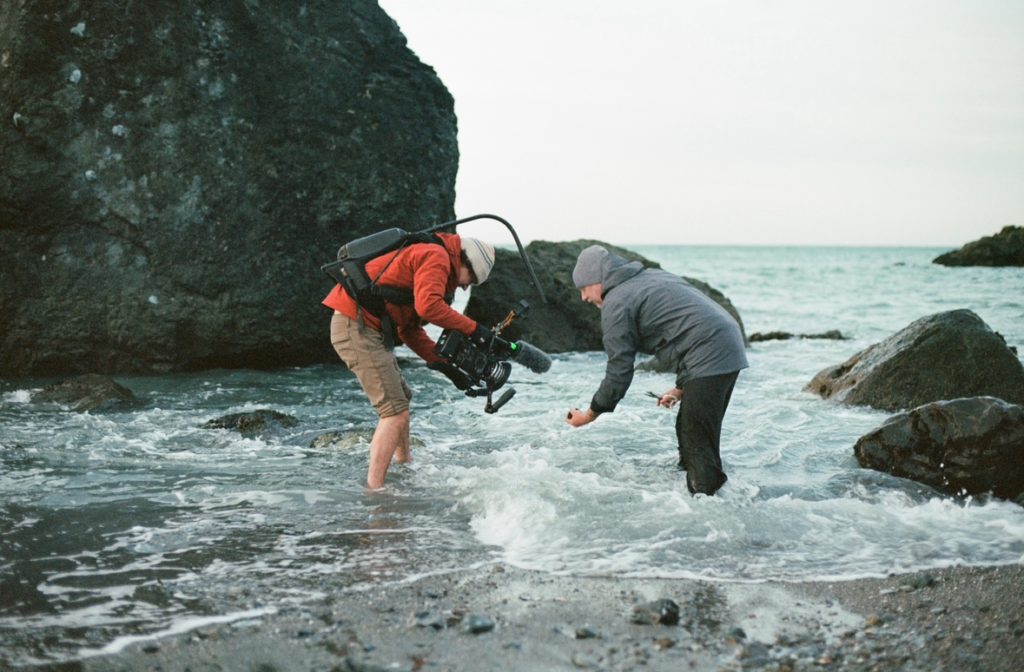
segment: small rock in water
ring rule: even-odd
[[[268,409],[259,409],[251,412],[232,414],[208,421],[199,427],[206,429],[234,429],[244,436],[250,438],[261,435],[275,428],[289,428],[297,425],[298,421],[295,417]]]
[[[575,639],[590,639],[599,637],[599,634],[595,631],[588,627],[584,626],[576,629],[575,634]]]

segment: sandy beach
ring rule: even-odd
[[[364,672],[438,670],[967,670],[1018,671],[1024,651],[1024,564],[990,568],[954,568],[874,579],[800,583],[736,583],[596,577],[563,577],[515,569],[498,564],[458,574],[427,577],[408,583],[335,594],[321,601],[258,617],[201,625],[186,632],[122,643],[117,650],[59,668],[95,671],[319,670]],[[666,599],[678,606],[677,617]]]

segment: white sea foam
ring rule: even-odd
[[[81,649],[78,653],[83,658],[119,653],[129,646],[146,641],[154,641],[164,637],[180,634],[211,625],[230,623],[261,618],[276,613],[276,608],[261,608],[225,614],[217,616],[183,618],[161,631],[143,635],[135,635],[118,637],[103,647]]]

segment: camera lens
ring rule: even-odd
[[[511,364],[504,361],[494,361],[487,369],[483,377],[489,389],[496,390],[506,383],[510,375],[511,369]]]

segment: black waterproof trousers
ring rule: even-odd
[[[690,492],[712,495],[728,480],[723,470],[720,455],[720,439],[722,423],[739,371],[731,373],[692,379],[685,383],[676,421],[676,429],[679,445],[679,467],[687,471],[687,485]]]

